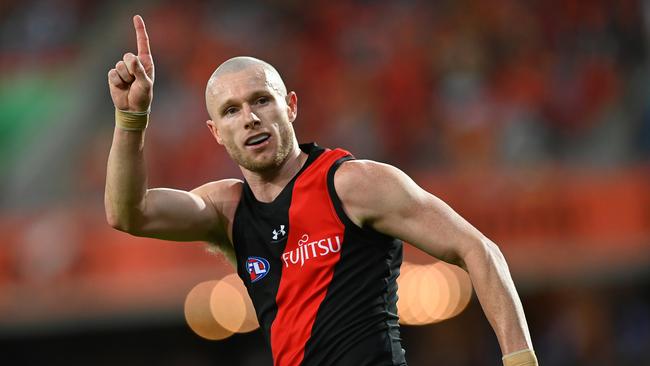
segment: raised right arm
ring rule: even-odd
[[[116,110],[116,125],[108,161],[105,194],[105,207],[107,220],[114,228],[136,235],[176,241],[206,241],[217,244],[227,257],[231,258],[232,247],[228,238],[229,224],[241,191],[241,183],[236,180],[226,180],[208,183],[189,192],[164,188],[148,189],[145,163],[143,153],[146,122],[153,95],[154,67],[144,22],[140,16],[135,16],[133,20],[136,31],[138,50],[138,56],[128,53],[108,73],[109,88]],[[131,119],[130,124],[125,124],[121,118]]]
[[[229,243],[228,235],[229,224],[239,197],[241,182],[234,179],[208,183],[189,192],[175,189],[161,188],[148,189],[145,163],[143,155],[144,132],[125,131],[116,126],[108,161],[105,194],[105,207],[107,220],[114,228],[138,236],[143,236],[176,241],[205,241],[218,244]]]

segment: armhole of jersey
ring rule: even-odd
[[[327,184],[329,195],[337,215],[347,229],[370,235],[376,238],[385,240],[390,237],[371,228],[365,227],[361,227],[354,223],[345,212],[343,205],[336,191],[334,181],[334,176],[340,165],[347,161],[354,160],[354,156],[348,155],[335,161],[329,169],[327,176]]]
[[[235,255],[236,264],[239,269],[239,264],[240,254],[242,254],[238,252],[238,246],[237,244],[239,237],[240,232],[239,227],[241,224],[239,215],[241,214],[242,207],[245,203],[246,198],[244,197],[248,194],[247,190],[250,190],[246,181],[244,180],[242,184],[240,197],[232,217],[232,226],[231,239],[233,251]],[[239,251],[241,251],[240,247]]]

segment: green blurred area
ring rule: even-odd
[[[0,140],[0,170],[5,171],[10,170],[23,154],[42,139],[46,138],[48,130],[57,127],[51,124],[73,106],[70,96],[65,93],[66,87],[67,73],[63,70],[36,70],[23,71],[9,76],[0,81]]]

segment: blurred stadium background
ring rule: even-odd
[[[270,365],[270,356],[228,266],[222,258],[207,253],[203,244],[179,244],[134,238],[108,228],[103,215],[104,174],[113,128],[113,111],[105,76],[125,51],[136,51],[131,15],[141,13],[146,21],[157,71],[152,119],[146,138],[150,185],[189,189],[207,181],[241,174],[205,129],[204,85],[215,67],[229,57],[242,54],[260,57],[275,65],[299,98],[299,118],[295,125],[300,140],[347,148],[357,156],[395,164],[452,206],[503,248],[522,298],[541,365],[650,365],[650,77],[649,73],[650,3],[641,0],[317,1],[166,1],[2,0],[0,12],[0,365]],[[496,365],[501,357],[496,340],[463,274],[408,247],[400,293],[404,344],[410,365]]]

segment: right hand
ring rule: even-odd
[[[126,53],[121,61],[117,62],[116,66],[108,72],[108,81],[111,97],[116,108],[126,111],[140,112],[149,110],[153,98],[154,68],[153,60],[150,50],[149,41],[144,22],[141,16],[137,15],[133,18],[134,27],[136,32],[138,55],[136,56],[132,53]]]

